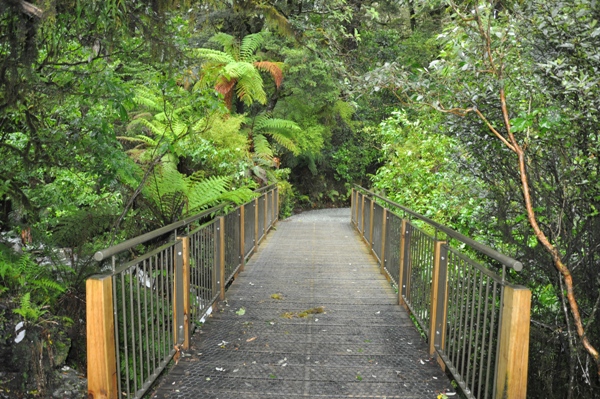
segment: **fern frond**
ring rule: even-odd
[[[253,64],[246,62],[232,62],[224,67],[222,71],[222,75],[229,80],[234,78],[239,79],[243,77],[252,76],[259,76]]]
[[[193,175],[188,181],[188,206],[187,213],[195,213],[216,204],[219,200],[222,194],[227,191],[229,185],[232,179],[230,176],[214,177],[210,177],[199,181],[193,178]]]
[[[301,130],[300,126],[294,122],[290,120],[281,119],[277,118],[271,118],[267,117],[256,121],[255,124],[255,129],[264,132],[275,132],[287,135],[289,137],[293,136],[293,134]]]
[[[164,103],[161,97],[157,96],[150,88],[142,86],[143,87],[138,87],[135,91],[135,95],[134,100],[138,105],[142,105],[151,110],[158,111],[162,110],[164,106]]]
[[[240,48],[240,59],[246,61],[251,61],[253,57],[255,52],[261,47],[264,42],[266,33],[262,32],[258,32],[258,33],[246,35],[242,40]]]
[[[64,293],[67,289],[61,285],[57,282],[52,280],[43,278],[44,279],[37,279],[32,282],[32,286],[42,289],[46,294],[52,293],[54,291],[57,293]]]
[[[277,88],[279,88],[283,80],[283,63],[279,62],[263,61],[258,61],[253,64],[258,70],[270,73],[275,83]]]
[[[273,156],[273,152],[270,144],[265,136],[261,134],[255,134],[253,138],[254,140],[254,152],[257,157],[270,161],[272,160]]]
[[[266,104],[267,99],[265,90],[264,91],[262,78],[256,69],[252,68],[252,72],[238,78],[238,83],[236,87],[236,94],[239,99],[248,105],[251,105],[255,100],[261,104]]]
[[[221,195],[220,200],[232,202],[238,205],[245,203],[249,201],[258,196],[258,194],[251,190],[247,187],[243,187],[235,190],[226,192]]]
[[[142,144],[146,144],[152,146],[156,144],[156,141],[149,137],[141,135],[139,135],[134,137],[124,136],[117,136],[117,139],[120,140],[125,141]]]
[[[280,133],[270,132],[271,137],[279,144],[285,148],[290,151],[295,155],[299,155],[299,150],[295,142],[285,135]]]
[[[231,92],[233,88],[237,82],[237,78],[232,78],[229,80],[223,76],[220,76],[215,85],[215,90],[225,96],[227,93]]]
[[[221,32],[219,32],[211,37],[208,41],[213,42],[220,44],[223,48],[223,51],[237,60],[239,57],[239,45],[237,41],[234,36]]]
[[[161,122],[155,119],[151,121],[141,118],[142,119],[137,119],[131,122],[128,126],[132,127],[136,125],[140,125],[146,128],[153,134],[160,137],[166,133],[167,127]]]
[[[213,66],[224,65],[231,63],[236,62],[236,59],[231,55],[225,52],[217,50],[202,48],[194,50],[194,53],[196,56],[206,61]]]

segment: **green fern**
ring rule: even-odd
[[[20,302],[20,307],[12,310],[13,312],[22,316],[27,322],[37,323],[40,317],[48,311],[43,309],[43,306],[39,306],[31,302],[30,292],[27,292],[21,297]]]
[[[212,64],[222,64],[224,65],[229,63],[236,62],[236,58],[229,53],[217,50],[202,48],[194,50],[194,55],[202,59],[207,61]]]
[[[262,32],[258,32],[258,33],[246,35],[243,39],[240,48],[240,59],[248,61],[253,60],[254,54],[263,44],[265,40],[266,33]]]
[[[203,178],[199,173],[186,177],[177,170],[173,163],[166,163],[157,168],[157,172],[148,182],[143,191],[144,195],[150,202],[156,217],[163,223],[169,223],[183,217],[197,213],[224,202],[233,202],[237,204],[248,201],[254,197],[251,191],[245,187],[232,190],[230,187],[233,180],[231,176],[226,176]]]
[[[272,75],[277,87],[279,87],[283,78],[282,63],[258,60],[256,53],[265,41],[266,33],[260,32],[255,34],[251,34],[244,37],[239,45],[237,41],[233,36],[223,33],[217,33],[210,40],[221,45],[224,51],[203,48],[195,50],[195,55],[202,60],[202,75],[200,79],[194,86],[194,91],[206,88],[209,82],[213,83],[216,90],[223,95],[227,106],[231,109],[234,90],[238,98],[249,106],[255,101],[265,105],[267,99],[260,71],[266,71]]]
[[[253,137],[255,153],[259,158],[266,159],[272,158],[273,152],[271,145],[266,140],[265,136],[267,135],[271,137],[280,145],[297,156],[300,152],[295,139],[297,135],[302,129],[294,122],[289,120],[273,118],[268,114],[261,114],[251,118],[246,118],[245,125],[249,132],[249,136]]]
[[[273,159],[273,152],[270,144],[265,136],[261,134],[255,134],[253,137],[254,144],[254,148],[255,156],[262,159],[269,160],[269,161]]]

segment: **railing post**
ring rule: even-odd
[[[117,383],[116,356],[115,341],[113,295],[113,282],[111,276],[92,276],[86,282],[86,307],[87,359],[88,397],[96,399],[116,399],[118,394]]]
[[[279,209],[280,203],[279,192],[279,188],[277,185],[275,188],[276,197],[275,208],[275,216],[274,220],[279,220]]]
[[[218,276],[219,298],[222,301],[225,297],[225,283],[226,285],[225,276],[225,220],[223,216],[219,216],[217,222],[217,230],[218,234],[216,240],[218,243],[218,254],[217,252],[218,260]]]
[[[531,291],[521,286],[504,286],[502,313],[502,323],[500,327],[500,343],[498,351],[498,362],[496,379],[497,383],[495,397],[497,399],[509,398],[514,399],[526,399],[528,362],[530,319]]]
[[[351,223],[356,224],[354,223],[355,219],[354,217],[355,213],[355,190],[356,189],[352,188],[351,195]]]
[[[373,197],[370,202],[370,213],[369,234],[369,239],[368,243],[370,248],[373,249],[373,244],[374,244],[373,240],[373,236],[374,216],[374,205],[375,201]]]
[[[364,223],[365,215],[364,210],[365,206],[365,196],[364,193],[361,197],[361,216],[362,214],[361,220],[361,224],[359,232],[364,236]]]
[[[245,206],[243,203],[240,207],[240,256],[241,258],[240,271],[243,271],[245,267]]]
[[[381,245],[381,249],[380,270],[381,274],[385,274],[385,250],[387,230],[387,209],[383,207],[382,206],[383,212],[382,222]]]
[[[190,268],[189,237],[185,236],[177,237],[178,243],[175,248],[175,259],[174,300],[174,330],[175,344],[181,344],[183,349],[189,349],[190,329],[189,321],[190,309]]]
[[[399,270],[398,277],[398,304],[404,306],[404,301],[402,296],[404,281],[403,275],[404,271],[405,246],[406,220],[402,218],[401,223],[400,233],[399,254],[399,262],[398,266]]]
[[[401,251],[401,255],[399,277],[399,304],[403,306],[408,310],[405,302],[404,297],[408,298],[410,291],[410,246],[412,231],[407,220],[403,219],[402,226]]]
[[[445,345],[445,337],[447,310],[447,247],[445,241],[436,241],[434,249],[434,261],[432,278],[431,297],[431,322],[429,334],[429,354],[435,357],[444,371],[446,366],[440,357],[436,356],[436,348],[444,349]]]

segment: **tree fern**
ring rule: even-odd
[[[270,134],[277,143],[291,152],[295,155],[299,155],[299,150],[294,141],[289,137],[282,133],[271,132]]]
[[[219,32],[211,37],[209,41],[214,42],[220,44],[226,54],[237,60],[239,57],[239,44],[235,38],[231,35],[221,32]]]
[[[263,61],[257,61],[252,64],[260,71],[268,72],[272,77],[275,83],[277,88],[279,88],[283,80],[283,63],[279,62]]]
[[[237,61],[233,55],[229,53],[217,50],[209,49],[205,48],[201,48],[194,51],[194,55],[206,61],[210,64],[217,65],[225,65]]]
[[[256,134],[253,136],[254,144],[254,152],[257,157],[267,160],[272,160],[273,156],[273,152],[270,144],[265,136],[261,134]]]
[[[179,218],[194,214],[223,202],[233,202],[238,203],[246,201],[252,198],[251,190],[244,188],[231,190],[230,185],[233,180],[232,176],[225,176],[202,178],[199,173],[189,176],[185,176],[178,171],[172,163],[168,163],[158,168],[156,173],[148,182],[144,190],[144,195],[148,199],[157,218],[164,224],[172,222]]]
[[[258,32],[258,33],[246,35],[242,40],[240,48],[240,59],[247,61],[253,61],[254,53],[261,47],[265,40],[265,32]]]
[[[268,135],[274,139],[278,144],[296,155],[300,152],[297,144],[295,138],[301,129],[295,122],[288,120],[276,118],[272,118],[269,114],[261,114],[251,118],[247,118],[246,125],[250,135],[254,141],[254,148],[257,155],[262,158],[266,158],[261,154],[270,154],[271,158],[273,154],[272,149],[266,150],[267,145],[265,136]]]
[[[195,55],[202,60],[202,75],[200,79],[194,86],[194,90],[198,90],[206,86],[207,82],[213,82],[215,89],[224,96],[227,106],[231,109],[234,92],[243,103],[250,106],[254,101],[265,104],[267,99],[262,78],[259,71],[264,71],[270,73],[274,80],[277,87],[281,85],[283,78],[282,63],[257,60],[255,53],[263,45],[266,33],[259,32],[245,36],[238,47],[236,39],[224,33],[218,33],[212,37],[211,41],[221,44],[223,51],[203,48],[195,50]]]

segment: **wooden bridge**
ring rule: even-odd
[[[465,396],[469,398],[526,398],[530,291],[506,281],[506,268],[521,269],[520,263],[386,199],[358,187],[352,194],[352,208],[308,212],[277,223],[278,204],[276,187],[268,187],[254,200],[221,217],[211,218],[216,209],[97,253],[97,260],[109,259],[110,273],[88,279],[88,390],[91,398],[122,398],[141,397],[150,390],[153,398],[347,398],[356,397],[421,399]],[[118,258],[125,249],[160,238],[162,242],[144,255],[129,261]],[[165,369],[169,371],[157,387],[150,386]],[[451,243],[468,245],[467,251],[457,251]]]

